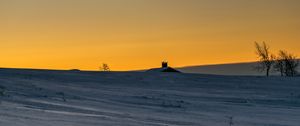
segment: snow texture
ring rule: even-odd
[[[234,126],[299,126],[300,122],[300,77],[293,78],[242,76],[225,76],[193,74],[152,72],[94,72],[72,71],[31,70],[19,69],[0,69],[0,126],[140,126],[144,125],[151,126],[230,126],[231,123]]]

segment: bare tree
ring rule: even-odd
[[[285,63],[284,59],[281,58],[283,57],[278,56],[280,57],[276,57],[275,63],[273,67],[274,67],[274,71],[279,72],[281,76],[284,76],[285,71],[284,73],[285,69]]]
[[[258,56],[260,60],[260,63],[258,67],[257,66],[257,70],[262,71],[260,72],[264,71],[266,72],[266,76],[269,76],[271,68],[274,63],[275,56],[270,52],[270,47],[264,42],[261,44],[260,44],[256,42],[255,41],[256,53]]]
[[[100,71],[110,71],[110,69],[108,65],[109,64],[103,63],[101,67],[100,66]]]
[[[283,62],[284,68],[283,72],[284,72],[286,76],[295,76],[297,73],[297,68],[299,65],[299,61],[298,61],[296,56],[292,54],[287,52],[288,51],[280,50],[279,53],[279,57]]]

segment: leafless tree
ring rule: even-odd
[[[110,71],[110,69],[108,65],[109,64],[103,63],[101,67],[100,66],[100,71]]]
[[[298,61],[296,56],[292,54],[287,52],[288,51],[280,50],[279,52],[279,56],[280,58],[283,62],[284,68],[283,72],[284,72],[286,76],[295,76],[297,73],[297,68],[299,65],[299,59]]]
[[[270,72],[270,71],[272,67],[275,62],[275,57],[270,51],[270,47],[264,42],[261,44],[260,44],[256,42],[255,41],[256,53],[258,56],[260,60],[260,63],[258,67],[257,65],[257,70],[262,71],[260,72],[264,71],[266,72],[266,76],[269,76]]]
[[[273,67],[274,67],[274,71],[279,72],[281,76],[284,76],[285,71],[284,73],[285,69],[285,63],[284,59],[281,58],[283,57],[278,56],[280,57],[276,57],[275,63]]]

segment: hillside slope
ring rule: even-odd
[[[197,73],[206,74],[225,75],[245,75],[258,76],[265,75],[265,73],[259,72],[254,68],[258,65],[258,62],[249,62],[247,63],[240,63],[224,64],[208,65],[190,66],[178,68],[178,70],[179,70],[185,73]],[[278,75],[280,74],[273,71],[271,71],[271,75]],[[300,67],[298,67],[298,71],[300,72]]]
[[[0,126],[93,126],[106,125],[139,126],[143,125],[156,126],[164,126],[168,125],[173,126],[185,125],[190,126],[229,126],[230,119],[237,126],[299,126],[300,122],[300,78],[255,77],[239,76],[223,76],[174,73],[136,72],[92,72],[36,70],[0,69],[0,87],[4,95],[0,97],[1,102],[0,107]]]

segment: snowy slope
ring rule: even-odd
[[[207,74],[224,75],[264,75],[264,73],[261,73],[256,70],[255,69],[255,65],[256,67],[258,63],[256,62],[252,62],[248,63],[241,63],[225,64],[207,65],[194,66],[190,66],[179,68],[178,69],[183,72],[188,73],[198,73]]]
[[[200,75],[194,74],[167,73],[145,72],[91,72],[69,71],[33,70],[10,69],[0,69],[0,91],[4,89],[4,95],[0,97],[1,102],[0,107],[0,126],[100,126],[104,125],[140,126],[144,125],[157,126],[175,126],[179,125],[196,126],[229,126],[230,117],[233,117],[232,121],[235,126],[299,126],[300,122],[300,78],[285,78],[273,77],[269,78],[261,77],[233,76]]]
[[[250,62],[246,63],[240,63],[224,64],[208,65],[192,66],[182,67],[177,69],[179,70],[186,73],[197,73],[206,74],[225,75],[251,75],[258,76],[265,75],[265,73],[259,72],[254,68],[258,65],[258,62]],[[276,71],[271,71],[271,74],[274,75],[279,75],[279,73],[274,72]],[[300,67],[298,67],[298,71],[300,72]]]

